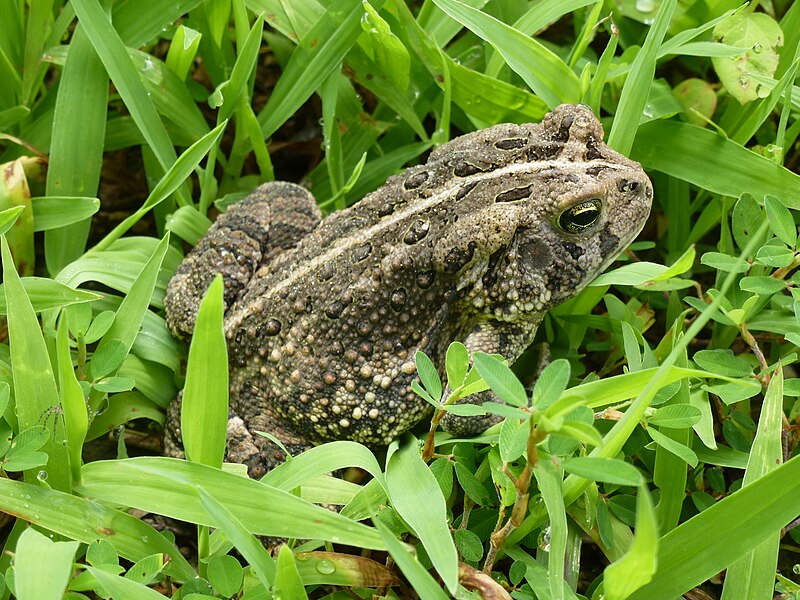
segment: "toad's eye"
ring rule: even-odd
[[[592,226],[598,219],[601,213],[602,202],[600,198],[594,198],[579,203],[565,210],[558,218],[558,224],[562,230],[568,233],[580,233]]]

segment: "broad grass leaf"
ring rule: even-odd
[[[403,90],[408,89],[409,81],[410,59],[408,52],[400,40],[393,34],[389,25],[367,1],[363,3],[366,16],[361,19],[362,29],[372,52],[374,61],[380,71],[386,74],[398,89]]]
[[[386,471],[386,480],[387,490],[391,503],[404,520],[413,530],[422,543],[431,560],[432,564],[443,580],[448,590],[455,591],[458,580],[458,559],[454,543],[449,530],[445,502],[436,479],[421,459],[415,438],[409,435],[404,438],[402,443],[393,452],[391,446]]]
[[[563,477],[563,471],[553,463],[540,462],[535,467],[534,474],[548,513],[550,522],[549,529],[548,578],[550,595],[553,600],[564,600],[564,583],[565,555],[567,547],[568,527],[562,489]]]
[[[149,457],[107,461],[97,461],[83,466],[81,492],[88,497],[113,501],[123,496],[128,505],[191,522],[216,527],[217,523],[209,518],[196,495],[195,488],[200,485],[219,502],[223,504],[256,535],[335,541],[366,548],[384,548],[381,539],[374,530],[331,511],[313,505],[289,493],[241,476],[196,463],[162,457]],[[274,514],[281,514],[283,518],[275,519]]]
[[[637,486],[643,478],[637,468],[621,460],[599,457],[574,457],[563,462],[564,470],[570,473],[589,480],[609,483],[617,485]]]
[[[34,231],[42,231],[72,224],[90,217],[98,211],[100,205],[99,199],[91,197],[67,197],[48,196],[32,198],[32,204],[34,220]]]
[[[800,513],[800,457],[795,457],[751,484],[744,487],[693,517],[662,537],[659,544],[658,566],[652,580],[630,596],[628,600],[668,600],[677,597],[718,573],[771,537]]]
[[[196,56],[202,36],[200,32],[188,27],[179,24],[175,31],[166,56],[165,63],[169,69],[181,80],[185,80]]]
[[[5,234],[15,223],[25,209],[24,205],[19,205],[0,211],[0,234]]]
[[[659,279],[670,270],[666,266],[644,261],[639,262],[631,263],[602,274],[588,285],[595,287],[613,285],[641,285],[647,282]]]
[[[73,562],[79,543],[75,541],[67,541],[55,542],[43,535],[34,528],[28,528],[22,534],[16,544],[14,566],[14,575],[16,598],[20,600],[61,600],[64,594],[73,569]]]
[[[553,108],[562,103],[577,102],[580,98],[580,82],[574,72],[554,53],[538,41],[505,24],[491,16],[456,0],[434,0],[435,4],[451,17],[466,26],[474,33],[491,44],[501,53],[508,64],[549,107]]]
[[[349,467],[356,467],[367,472],[385,489],[386,486],[383,473],[373,453],[367,447],[352,441],[340,440],[311,448],[287,462],[281,464],[268,472],[261,480],[264,484],[287,491],[291,491],[317,476]]]
[[[473,357],[475,367],[481,376],[501,400],[513,406],[519,407],[526,406],[528,402],[527,394],[523,385],[509,367],[493,356],[485,353],[476,352]]]
[[[790,208],[800,208],[800,196],[786,191],[800,188],[800,176],[764,157],[707,129],[675,121],[658,120],[643,124],[637,131],[630,157],[639,162],[646,168],[656,170],[696,185],[711,192],[726,196],[739,197],[744,191],[759,199],[768,194],[773,195]],[[718,164],[725,164],[727,168],[723,172],[718,168]]]
[[[5,231],[4,237],[13,250],[12,257],[19,274],[23,276],[32,275],[34,271],[36,258],[34,246],[33,229],[33,217],[31,205],[30,187],[33,182],[28,180],[35,177],[34,171],[38,171],[42,168],[38,160],[21,157],[0,166],[0,208],[7,210],[22,206],[23,210],[19,212],[12,226]],[[7,213],[7,218],[13,217],[13,213]]]
[[[524,577],[527,582],[536,593],[537,597],[546,598],[550,598],[550,592],[549,573],[548,569],[517,545],[509,545],[503,549],[510,557],[522,563],[525,567]],[[561,596],[566,600],[578,600],[578,597],[566,581],[562,580]]]
[[[669,25],[678,0],[664,0],[660,5],[656,16],[648,32],[644,43],[634,60],[624,84],[616,111],[612,128],[608,136],[608,145],[624,155],[629,155],[650,93],[654,76],[658,51]]]
[[[78,496],[0,477],[0,510],[11,513],[44,529],[55,532],[82,543],[90,544],[99,539],[106,539],[112,543],[120,555],[134,562],[142,559],[157,551],[170,556],[170,563],[165,570],[180,581],[195,578],[196,573],[177,548],[158,532],[143,521],[123,511],[110,508]],[[123,496],[116,496],[117,501]]]
[[[649,492],[645,484],[640,482],[637,495],[635,536],[634,540],[625,555],[605,569],[603,586],[604,596],[607,600],[624,600],[635,590],[650,582],[657,567],[657,560],[659,543],[658,536],[658,526]]]
[[[782,443],[783,395],[783,370],[779,367],[774,371],[762,404],[757,433],[754,439],[744,477],[743,486],[749,486],[768,473],[776,469],[783,459]],[[731,565],[727,571],[723,589],[722,600],[736,600],[740,598],[768,598],[772,595],[777,564],[781,532],[777,530],[771,536],[752,549],[749,553]]]
[[[87,34],[86,28],[80,23],[76,26],[70,42],[69,52],[60,77],[52,123],[58,123],[58,127],[53,127],[48,163],[46,196],[73,196],[97,193],[103,157],[107,118],[109,87],[109,77]],[[44,240],[45,257],[49,273],[55,274],[84,251],[91,222],[87,220],[67,227],[47,231]],[[80,119],[72,117],[76,114],[81,114]]]
[[[164,32],[169,25],[177,21],[186,13],[196,8],[203,0],[177,0],[168,5],[164,4],[161,0],[122,0],[114,5],[112,15],[115,26],[125,44],[131,47],[139,47],[147,43]]]
[[[72,5],[89,38],[130,114],[153,152],[161,168],[165,173],[175,161],[177,156],[168,134],[143,84],[123,42],[114,28],[110,26],[109,19],[97,0],[76,0]],[[183,199],[183,204],[189,204],[188,196]]]
[[[62,307],[74,304],[86,303],[101,299],[101,295],[90,291],[74,289],[55,280],[37,277],[25,277],[20,280],[35,312],[41,312],[49,309]],[[0,314],[7,314],[7,307],[4,293],[0,297]],[[0,284],[0,291],[4,290],[4,284]]]
[[[60,490],[70,490],[70,475],[68,450],[62,442],[64,437],[64,421],[59,406],[59,398],[52,365],[39,322],[15,268],[7,242],[4,236],[0,240],[2,247],[2,269],[8,318],[7,322],[11,365],[13,373],[14,397],[18,400],[15,407],[19,430],[23,431],[31,427],[41,425],[44,416],[51,434],[41,450],[48,455],[47,465],[42,469],[47,473],[49,485]],[[32,479],[36,477],[36,473],[28,472],[25,478]]]
[[[216,467],[221,467],[225,452],[228,411],[228,373],[227,344],[223,330],[223,279],[218,274],[209,287],[200,303],[188,357],[186,378],[181,407],[181,433],[186,455],[189,460]]]
[[[263,137],[268,138],[304,103],[324,80],[341,65],[343,59],[353,46],[361,33],[360,18],[364,10],[360,0],[346,0],[331,4],[329,8],[303,36],[276,85],[268,102],[258,117]],[[373,0],[372,5],[377,11],[382,6],[383,2]]]
[[[311,552],[296,552],[296,565],[301,578],[305,585],[329,585],[342,586],[354,588],[375,587],[387,587],[399,585],[400,580],[392,569],[370,558],[337,552],[313,551]]]
[[[186,149],[180,156],[173,160],[163,176],[153,188],[142,206],[120,223],[91,249],[94,252],[106,250],[136,223],[148,212],[157,206],[182,186],[187,178],[195,171],[202,160],[213,148],[224,131],[227,122],[223,121],[213,129]]]
[[[249,81],[256,66],[259,50],[262,40],[264,17],[262,13],[256,20],[239,50],[228,80],[219,85],[212,96],[218,93],[220,96],[221,106],[217,116],[217,122],[221,123],[228,120],[232,115],[239,99],[246,89]]]

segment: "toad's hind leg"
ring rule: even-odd
[[[272,182],[261,186],[245,199],[233,205],[211,226],[206,234],[186,257],[168,285],[164,302],[168,327],[176,336],[187,337],[192,333],[199,304],[206,290],[217,274],[222,274],[224,282],[224,305],[226,310],[238,299],[259,267],[270,261],[279,251],[289,249],[316,227],[321,218],[320,211],[310,193],[299,185],[283,182]]]

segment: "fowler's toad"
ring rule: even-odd
[[[267,183],[222,215],[183,262],[168,287],[165,300],[168,326],[177,336],[191,334],[199,300],[216,273],[225,275],[225,326],[230,358],[230,407],[228,460],[246,463],[256,476],[283,459],[278,447],[254,431],[272,432],[293,453],[328,440],[347,439],[369,444],[385,444],[427,415],[430,406],[411,391],[415,352],[422,349],[440,366],[449,342],[460,339],[470,350],[501,354],[513,362],[531,342],[546,310],[574,295],[612,262],[640,231],[651,208],[652,186],[640,166],[604,145],[602,127],[587,106],[560,105],[539,124],[502,124],[454,139],[433,152],[426,163],[404,171],[352,207],[322,219],[314,199],[305,189],[290,183]],[[167,452],[179,453],[179,405],[171,406],[167,431]],[[476,429],[476,423],[457,418],[450,421],[451,429]]]

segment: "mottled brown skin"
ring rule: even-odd
[[[470,351],[498,352],[513,362],[532,341],[546,310],[577,293],[612,261],[640,231],[650,210],[653,188],[639,165],[604,146],[602,128],[588,107],[565,104],[546,116],[542,124],[500,125],[458,138],[434,151],[426,164],[406,170],[350,208],[321,220],[314,199],[301,187],[286,183],[266,184],[221,216],[178,270],[168,288],[165,301],[169,328],[178,335],[190,335],[199,299],[216,272],[223,272],[226,283],[225,331],[229,342],[231,407],[228,460],[247,463],[253,475],[263,473],[284,457],[274,444],[252,432],[267,431],[282,441],[292,453],[328,440],[347,439],[373,445],[385,444],[429,414],[430,406],[411,391],[415,352],[422,349],[441,367],[445,350],[452,340],[462,340]],[[179,454],[179,405],[171,406],[167,431],[167,452]],[[449,417],[444,425],[457,434],[478,433],[488,421]]]

